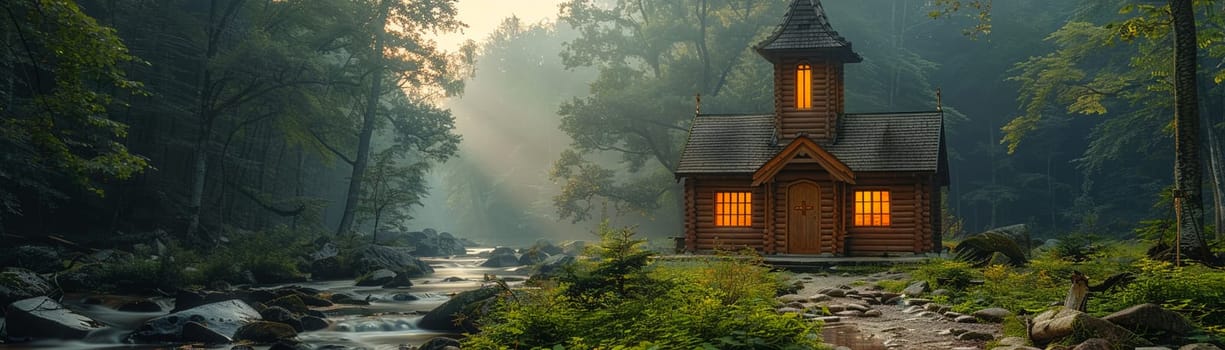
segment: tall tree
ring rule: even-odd
[[[1199,128],[1199,110],[1197,94],[1197,49],[1195,13],[1192,0],[1170,0],[1171,15],[1173,20],[1174,49],[1175,151],[1174,175],[1175,179],[1175,207],[1178,217],[1179,250],[1188,258],[1207,261],[1211,254],[1202,233],[1203,228],[1202,175],[1198,149],[1200,145]]]

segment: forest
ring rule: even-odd
[[[732,349],[849,347],[853,349],[1083,347],[1096,337],[1109,346],[1225,346],[1225,272],[1225,147],[1225,2],[1213,0],[1031,0],[563,0],[530,2],[553,15],[540,21],[505,12],[490,32],[474,30],[461,0],[8,0],[0,7],[0,265],[0,349],[27,344],[37,348],[90,347],[117,343],[287,348],[691,348]],[[728,245],[693,254],[696,217],[682,163],[699,117],[781,113],[780,70],[759,44],[777,37],[801,6],[814,6],[863,61],[838,67],[839,116],[939,111],[939,178],[929,207],[934,248],[879,255],[886,263],[857,263],[837,232],[814,253],[833,260],[782,267],[771,237],[754,246],[723,232]],[[929,322],[878,339],[920,339],[913,343],[877,344],[852,335],[891,332],[852,321],[874,311],[890,323],[929,311]],[[1129,327],[1114,314],[1146,304],[1175,328],[1116,331],[1098,318]],[[1035,331],[1035,324],[1065,318],[1074,335]],[[908,334],[933,326],[957,335]],[[219,317],[211,324],[173,316]],[[1035,286],[1024,293],[1007,286]]]

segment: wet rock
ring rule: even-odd
[[[42,296],[54,296],[56,289],[45,279],[36,273],[27,269],[10,267],[0,271],[0,305],[7,305],[16,301]]]
[[[391,282],[396,276],[396,272],[386,269],[380,269],[365,274],[357,278],[355,281],[355,286],[380,286]]]
[[[929,290],[929,286],[928,282],[924,280],[920,280],[912,283],[903,289],[902,293],[908,296],[917,296],[923,294]]]
[[[541,263],[549,258],[551,256],[548,254],[540,251],[534,250],[528,250],[519,257],[518,262],[519,265],[535,265]]]
[[[212,330],[218,333],[232,338],[236,331],[241,327],[262,318],[256,310],[241,300],[229,300],[199,306],[148,320],[135,332],[129,337],[133,340],[140,342],[173,342],[182,340],[182,332],[184,325],[188,322],[198,322],[206,325]]]
[[[475,332],[480,331],[472,321],[478,318],[486,304],[491,303],[498,294],[500,289],[489,287],[462,292],[456,295],[446,302],[427,313],[419,322],[418,326],[423,329],[442,331],[465,332]],[[454,324],[455,320],[462,320],[461,324]]]
[[[375,245],[369,245],[355,251],[353,255],[353,269],[355,274],[362,275],[380,269],[386,269],[401,273],[407,273],[409,277],[421,277],[435,272],[428,264],[411,255],[412,248]]]
[[[438,233],[433,229],[428,228],[418,232],[412,232],[408,233],[406,239],[408,245],[415,248],[413,254],[417,256],[440,257],[459,255],[466,255],[466,250],[463,242],[447,232]]]
[[[864,318],[865,317],[879,317],[883,315],[883,312],[879,310],[869,310],[863,313]]]
[[[392,296],[392,299],[396,301],[413,301],[418,300],[421,298],[417,296],[412,294],[404,293],[399,293]]]
[[[441,280],[441,282],[459,282],[466,281],[466,279],[460,277],[452,276],[453,277],[448,277]]]
[[[480,266],[487,267],[508,267],[521,266],[520,261],[512,249],[504,247],[495,248],[495,249],[487,260]]]
[[[1140,304],[1111,314],[1101,319],[1115,324],[1134,332],[1162,331],[1174,334],[1183,335],[1190,333],[1196,328],[1179,314],[1165,309],[1155,304]]]
[[[8,338],[26,339],[28,338],[39,339],[49,338],[54,339],[83,339],[91,332],[105,327],[103,324],[66,308],[54,300],[43,296],[16,301],[8,305],[5,309]]]
[[[459,341],[455,339],[446,337],[435,337],[430,339],[420,346],[417,350],[447,350],[451,348],[459,349],[461,345]]]
[[[407,275],[402,273],[398,273],[392,280],[388,282],[383,284],[382,287],[390,289],[395,288],[408,288],[413,286],[413,282],[411,280]]]
[[[972,315],[985,321],[996,323],[1003,322],[1008,317],[1012,315],[1012,314],[1009,310],[1001,308],[987,308],[972,313]]]
[[[369,304],[368,300],[357,299],[350,295],[342,293],[335,293],[330,296],[329,299],[332,303],[347,305],[359,305],[363,306]]]
[[[1092,338],[1084,341],[1077,345],[1073,350],[1111,350],[1115,349],[1114,345],[1109,341],[1104,339],[1098,338]]]
[[[237,341],[251,341],[257,343],[272,343],[280,340],[293,338],[297,336],[297,332],[291,326],[281,323],[265,321],[255,321],[243,326],[237,330],[233,338]]]
[[[298,295],[286,295],[281,297],[267,301],[265,304],[270,307],[277,306],[284,308],[291,312],[300,314],[308,311],[309,309]]]
[[[222,344],[231,342],[231,339],[225,335],[219,333],[198,322],[190,321],[183,324],[181,340],[187,342],[198,342],[208,344]]]
[[[1067,342],[1079,342],[1085,339],[1075,339],[1085,335],[1091,335],[1125,346],[1146,346],[1152,344],[1124,328],[1104,320],[1093,317],[1079,311],[1065,308],[1058,308],[1041,313],[1034,318],[1031,333],[1031,338],[1035,344],[1042,345],[1057,341]]]
[[[354,274],[352,270],[344,266],[341,262],[339,257],[333,256],[312,261],[309,270],[311,279],[319,281],[324,280],[334,280],[351,278]]]
[[[305,305],[312,307],[327,307],[334,306],[333,303],[316,295],[304,294],[299,294],[299,298],[302,300]]]
[[[301,321],[291,311],[279,306],[272,306],[260,311],[260,314],[263,319],[267,321],[282,323],[290,326],[299,331],[303,330],[304,328]]]
[[[330,323],[324,318],[309,315],[307,316],[303,316],[300,321],[304,331],[313,331],[326,329],[330,327]]]
[[[993,335],[989,333],[973,331],[967,331],[959,334],[955,337],[958,340],[976,340],[989,341],[994,339]]]

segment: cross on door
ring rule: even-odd
[[[794,207],[794,210],[800,211],[802,216],[803,215],[807,215],[807,211],[812,210],[815,208],[809,204],[808,206],[806,200],[803,201],[801,201],[801,204]]]

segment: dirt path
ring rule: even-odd
[[[966,331],[982,336],[989,335],[995,338],[1001,337],[1001,325],[994,323],[958,323],[952,318],[941,315],[935,306],[908,306],[907,303],[920,304],[923,300],[914,300],[904,297],[894,300],[895,304],[882,303],[894,297],[889,293],[873,290],[876,280],[909,280],[908,274],[883,272],[867,275],[852,276],[821,273],[796,273],[793,280],[802,282],[805,287],[795,294],[779,297],[781,301],[792,306],[788,311],[808,310],[812,313],[819,313],[824,308],[835,314],[860,307],[846,305],[858,304],[880,312],[878,316],[874,310],[865,316],[853,316],[854,312],[846,312],[834,322],[827,321],[824,336],[825,342],[855,350],[914,349],[983,349],[987,340],[959,340],[955,334]]]

